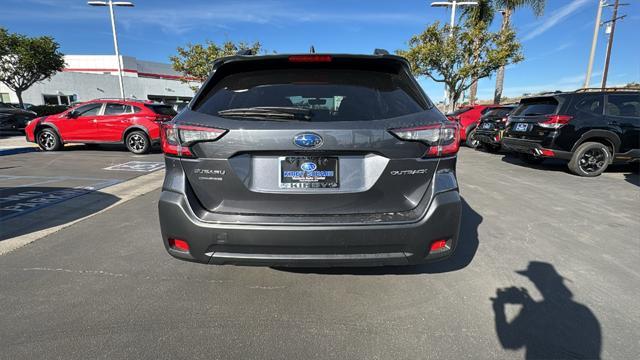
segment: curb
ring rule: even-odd
[[[3,255],[21,247],[87,219],[107,211],[128,201],[157,189],[161,187],[164,179],[164,171],[156,171],[150,174],[140,176],[133,179],[104,188],[99,191],[103,195],[117,196],[119,200],[107,207],[96,212],[63,224],[0,241],[0,255]],[[82,197],[91,193],[64,201],[69,205],[73,205],[73,203],[82,201]]]

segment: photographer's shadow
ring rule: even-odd
[[[600,359],[602,338],[600,325],[596,317],[588,307],[573,300],[573,295],[564,283],[564,278],[556,272],[550,263],[532,261],[526,270],[516,272],[529,278],[537,288],[543,297],[542,301],[533,300],[526,289],[513,287],[497,290],[496,297],[492,298],[495,315],[496,332],[503,348],[514,350],[524,348],[526,352],[525,359]],[[509,323],[506,318],[505,304],[517,304],[523,306],[517,316]]]

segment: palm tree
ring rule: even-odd
[[[516,9],[526,7],[530,7],[533,11],[534,15],[539,16],[543,14],[546,2],[546,0],[494,0],[494,6],[502,12],[502,22],[501,31],[510,28],[510,20],[511,16]],[[494,96],[494,103],[500,103],[504,84],[504,78],[505,66],[499,68],[496,77],[496,86]]]
[[[461,20],[464,19],[465,21],[473,26],[479,26],[486,28],[490,26],[494,18],[494,7],[491,0],[478,0],[477,6],[469,6],[463,7],[463,10],[461,14]],[[478,78],[472,79],[472,84],[469,90],[469,99],[471,104],[475,103],[477,96]],[[478,59],[479,49],[475,49],[473,56],[474,60]],[[476,43],[480,44],[480,38]]]

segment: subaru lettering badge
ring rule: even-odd
[[[317,165],[315,163],[311,162],[306,162],[302,164],[301,163],[300,169],[306,172],[310,172],[315,170],[317,169]]]
[[[322,137],[316,134],[312,133],[303,133],[295,136],[293,140],[294,144],[299,147],[308,148],[318,147],[322,145],[323,141]]]

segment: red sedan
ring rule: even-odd
[[[160,126],[162,122],[169,121],[176,113],[170,105],[152,103],[136,100],[98,99],[80,104],[59,114],[41,117],[30,122],[25,129],[27,140],[36,143],[45,151],[53,151],[60,150],[66,143],[124,143],[128,150],[136,154],[147,153],[153,144],[160,143]]]

